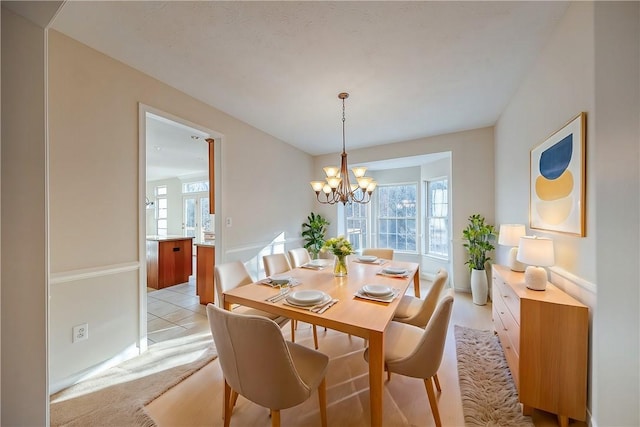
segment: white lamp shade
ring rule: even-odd
[[[515,247],[519,246],[520,237],[526,236],[525,227],[523,224],[501,224],[499,231],[499,236],[498,243],[499,245]]]
[[[520,238],[518,251],[517,260],[523,263],[534,266],[547,267],[554,265],[554,254],[553,241],[548,238],[540,238],[533,236],[525,236]]]

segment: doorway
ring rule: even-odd
[[[194,243],[202,243],[216,228],[216,216],[209,213],[210,202],[209,185],[209,139],[215,140],[213,146],[218,155],[214,156],[214,177],[220,177],[220,149],[221,135],[203,127],[145,105],[139,105],[140,140],[140,177],[139,182],[140,194],[146,195],[140,213],[140,287],[139,344],[141,351],[145,351],[150,344],[180,337],[188,329],[195,329],[189,319],[200,320],[206,327],[206,316],[199,318],[203,311],[196,295],[196,278],[195,248],[192,248],[191,273],[187,282],[164,287],[160,291],[147,289],[147,241],[155,239],[193,237]],[[219,187],[220,178],[214,178],[214,187]]]

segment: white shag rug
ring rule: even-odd
[[[482,331],[455,325],[454,333],[455,335],[459,378],[465,422],[466,426],[511,426],[534,427],[531,417],[522,415],[521,408],[518,399],[518,394],[497,335],[490,331]]]
[[[51,396],[50,417],[51,426],[80,427],[92,426],[119,427],[152,427],[156,425],[144,410],[144,406],[203,367],[216,358],[216,354],[210,332],[151,345],[147,352],[55,394]]]

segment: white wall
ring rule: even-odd
[[[45,31],[3,7],[2,12],[2,101],[1,189],[2,197],[1,226],[2,231],[1,310],[1,367],[2,377],[1,424],[7,426],[39,426],[48,424],[47,355],[47,219],[45,97]]]
[[[638,258],[639,191],[638,174],[638,48],[638,3],[602,3],[576,2],[570,4],[565,15],[496,125],[496,223],[528,223],[529,171],[529,151],[583,110],[587,115],[586,237],[578,237],[535,230],[535,234],[550,237],[555,241],[556,266],[552,267],[551,280],[591,307],[592,325],[590,345],[589,400],[593,425],[608,426],[639,425],[638,360]],[[498,262],[506,263],[507,249],[499,247]]]
[[[222,173],[220,201],[222,218],[231,217],[234,225],[217,231],[218,263],[236,257],[247,260],[280,233],[297,238],[304,220],[313,206],[309,184],[313,164],[311,156],[55,31],[50,31],[49,52],[50,82],[49,98],[50,124],[50,236],[52,285],[50,330],[51,348],[50,379],[54,390],[110,358],[135,346],[140,326],[137,292],[144,286],[132,271],[139,268],[139,211],[143,195],[138,193],[138,104],[142,103],[220,133]],[[71,330],[73,325],[89,322],[90,338],[81,345],[71,343]]]
[[[640,340],[640,248],[640,15],[640,2],[596,2],[594,15],[595,39],[595,127],[594,172],[597,178],[594,194],[597,212],[596,247],[598,296],[594,325],[594,370],[593,413],[598,426],[640,426]]]
[[[378,146],[349,152],[349,162],[354,164],[434,153],[451,152],[451,176],[450,180],[452,213],[452,244],[453,262],[451,283],[456,289],[470,292],[470,280],[468,268],[464,265],[467,255],[462,243],[462,230],[466,227],[469,216],[475,213],[483,214],[489,223],[494,223],[494,166],[493,127],[467,131]],[[336,209],[319,205],[315,210],[327,217],[333,223],[329,230],[329,235],[336,234]],[[320,172],[323,166],[335,163],[339,153],[315,157],[315,170]]]

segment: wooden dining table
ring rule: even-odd
[[[229,310],[234,303],[247,306],[300,321],[348,333],[368,340],[369,352],[370,420],[372,426],[381,426],[383,413],[384,343],[384,332],[392,318],[401,298],[413,280],[414,289],[419,289],[419,264],[409,262],[387,261],[382,265],[360,262],[352,258],[348,265],[348,276],[335,278],[332,263],[324,268],[317,270],[300,267],[285,273],[301,283],[292,288],[291,292],[304,289],[323,291],[339,301],[323,313],[319,314],[306,309],[290,306],[282,300],[274,303],[266,300],[281,290],[259,282],[229,290],[223,294],[222,302],[225,309]],[[398,290],[399,296],[390,302],[380,302],[359,298],[354,294],[365,285],[385,285]],[[403,268],[407,271],[406,277],[391,277],[379,274],[384,267]]]

